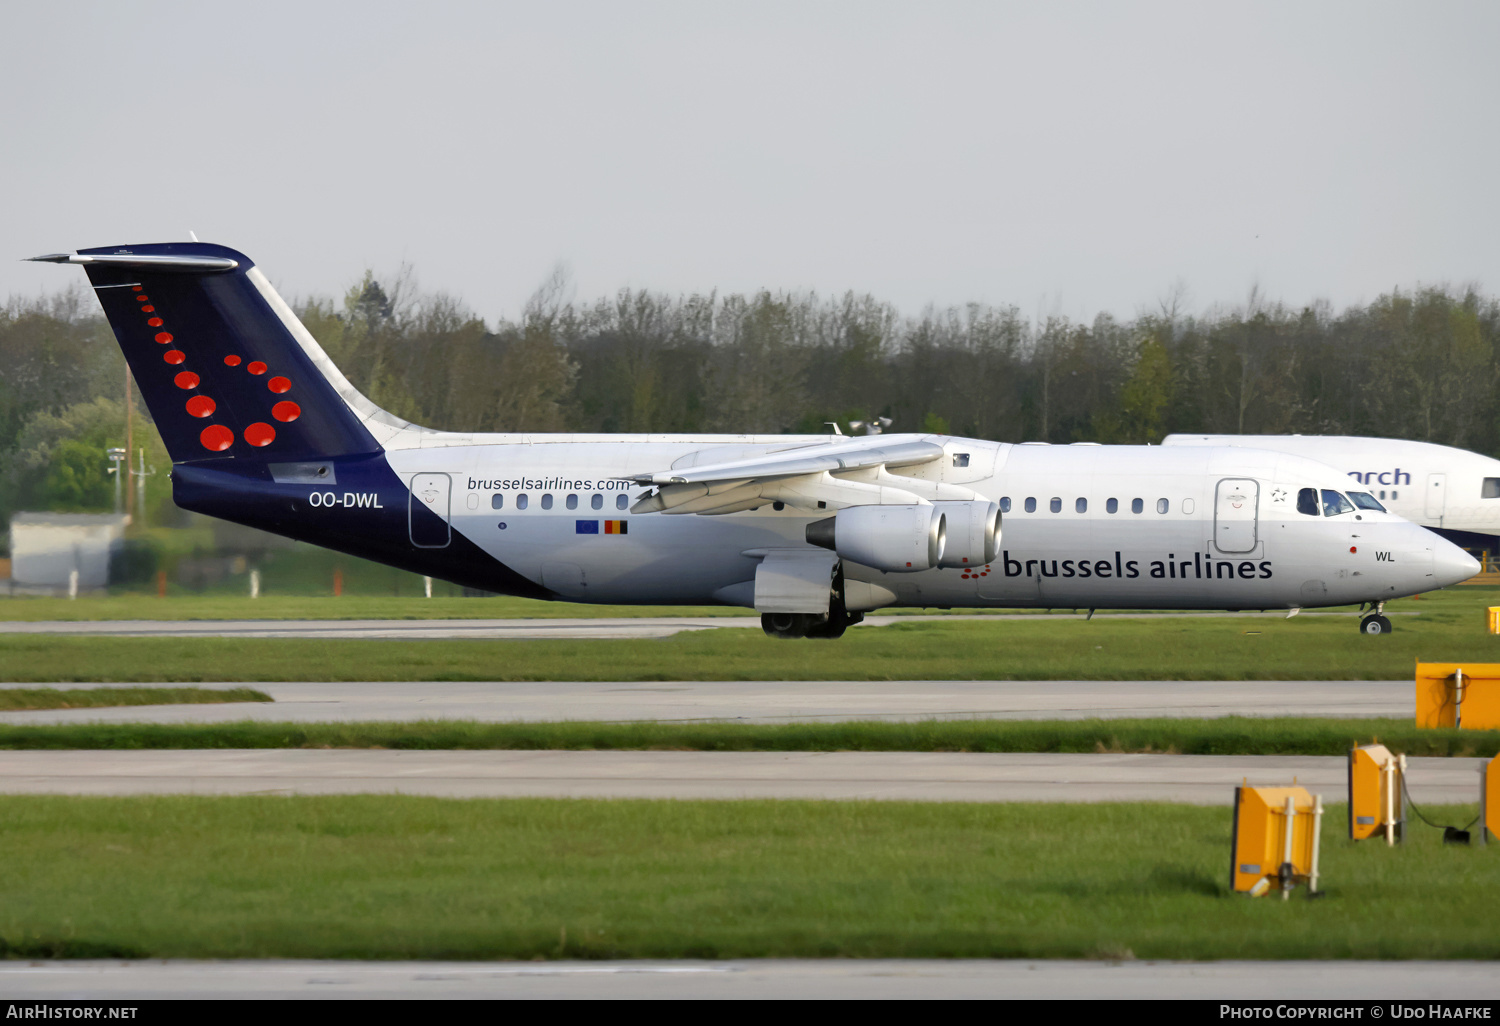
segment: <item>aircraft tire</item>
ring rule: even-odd
[[[761,616],[762,629],[767,635],[783,639],[801,638],[807,635],[810,617],[806,614],[784,613],[768,613]]]
[[[831,615],[827,619],[808,628],[805,634],[806,638],[825,639],[837,639],[843,635],[848,625],[848,617]]]
[[[1390,620],[1383,615],[1375,614],[1363,618],[1360,623],[1360,633],[1370,635],[1390,634],[1393,628]]]

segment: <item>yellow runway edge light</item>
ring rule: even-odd
[[[1261,897],[1277,885],[1284,900],[1297,883],[1306,881],[1310,897],[1317,893],[1320,830],[1323,808],[1321,797],[1311,795],[1302,787],[1242,787],[1236,788],[1234,830],[1232,845],[1231,885],[1233,891]]]
[[[1394,755],[1382,745],[1368,745],[1350,749],[1348,757],[1349,836],[1353,840],[1364,840],[1383,832],[1388,845],[1404,838],[1405,812],[1404,776],[1406,771],[1405,755]]]
[[[1458,727],[1465,729],[1487,730],[1500,728],[1500,664],[1474,663],[1427,663],[1417,662],[1415,676],[1416,706],[1416,725],[1420,728]]]

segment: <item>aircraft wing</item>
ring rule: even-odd
[[[847,444],[823,448],[820,452],[809,455],[804,447],[783,453],[717,464],[639,475],[633,479],[640,484],[666,485],[704,483],[765,478],[777,478],[822,472],[836,472],[875,466],[906,466],[930,462],[940,458],[944,451],[942,446],[928,441],[912,441],[881,444],[874,438],[866,444]]]
[[[874,437],[823,447],[811,452],[806,447],[742,460],[636,475],[634,481],[657,488],[632,506],[632,512],[725,514],[776,502],[812,510],[836,508],[847,505],[926,502],[934,498],[972,498],[973,492],[909,478],[893,480],[887,469],[927,464],[941,459],[946,451],[940,443],[926,440],[890,440]]]

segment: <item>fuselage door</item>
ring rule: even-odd
[[[1254,479],[1222,479],[1218,484],[1216,494],[1214,540],[1217,550],[1226,553],[1243,553],[1252,551],[1257,545],[1257,516],[1259,485]]]
[[[447,473],[420,473],[413,476],[409,505],[409,534],[412,545],[422,548],[439,548],[448,546],[451,537],[450,512],[451,478]]]
[[[1445,503],[1445,474],[1435,473],[1427,475],[1427,482],[1424,503],[1424,514],[1427,519],[1441,522],[1444,515]]]

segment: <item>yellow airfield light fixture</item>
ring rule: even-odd
[[[1500,664],[1474,663],[1418,663],[1415,670],[1416,724],[1419,728],[1454,727],[1464,729],[1487,730],[1500,728]]]
[[[1349,834],[1351,840],[1363,840],[1383,833],[1389,846],[1405,838],[1406,805],[1405,792],[1406,758],[1404,754],[1393,754],[1384,745],[1372,744],[1351,749],[1348,754]]]
[[[1313,796],[1303,787],[1251,787],[1247,785],[1236,788],[1231,873],[1231,891],[1257,897],[1269,893],[1273,886],[1278,887],[1284,901],[1298,883],[1306,883],[1309,897],[1318,897],[1319,841],[1323,807],[1321,796]]]

